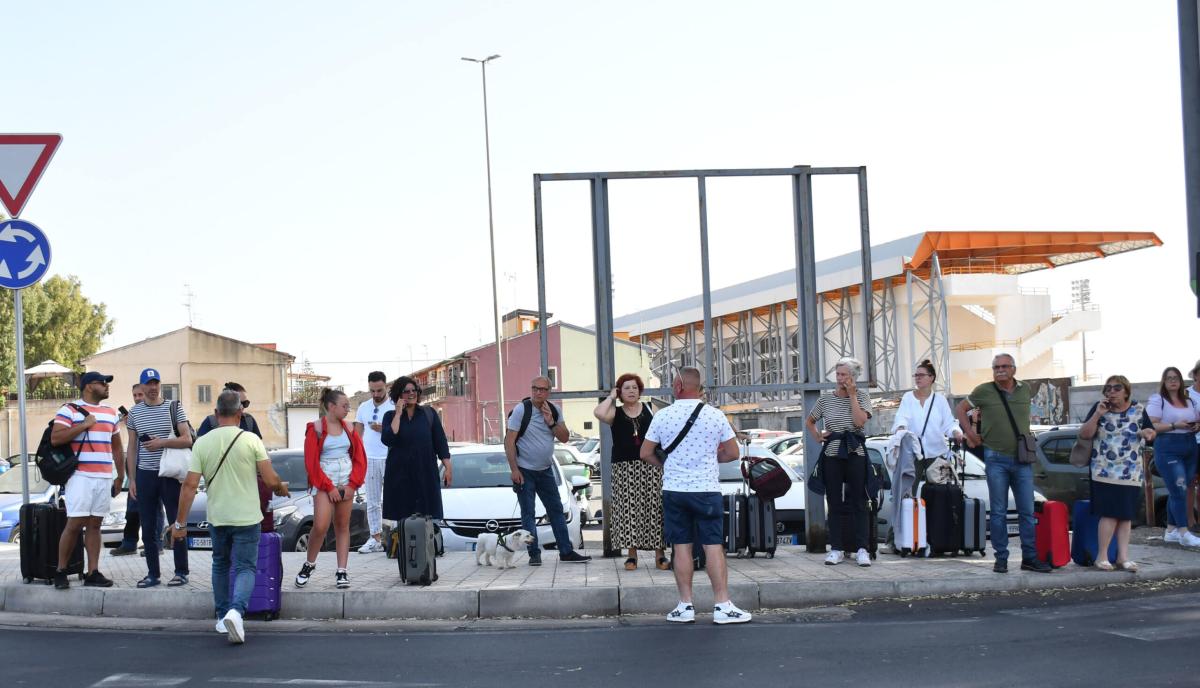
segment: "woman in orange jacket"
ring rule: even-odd
[[[306,561],[294,580],[297,588],[306,585],[315,569],[317,556],[321,549],[331,520],[333,521],[336,545],[337,567],[335,575],[337,589],[350,588],[347,566],[350,543],[349,523],[356,490],[363,484],[366,470],[366,458],[363,443],[344,420],[349,412],[349,401],[342,391],[324,388],[319,402],[324,410],[324,417],[306,425],[304,455],[310,490],[313,496],[314,519],[309,535]]]

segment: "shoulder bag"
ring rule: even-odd
[[[1072,466],[1079,467],[1083,467],[1090,464],[1092,450],[1094,445],[1095,435],[1091,438],[1085,439],[1078,435],[1077,436],[1069,455],[1069,462]],[[1098,412],[1098,401],[1088,415],[1089,419],[1093,415]]]
[[[165,448],[163,450],[158,473],[160,477],[169,477],[181,482],[186,479],[192,451],[190,448]],[[179,436],[176,418],[176,412],[179,401],[170,401],[169,406],[172,434],[173,438]]]
[[[659,445],[654,448],[654,452],[657,459],[664,464],[672,451],[674,451],[689,432],[698,416],[705,405],[705,402],[699,402],[697,406],[686,421],[684,426],[679,433],[670,444],[665,447]]]
[[[1016,423],[1010,407],[1003,391],[993,381],[993,385],[1003,404],[1017,443],[1016,462],[1022,464],[1031,464],[1036,463],[1036,440],[1031,436],[1021,434]]]
[[[236,442],[247,431],[243,430],[240,430],[223,453],[217,467],[214,471],[211,477],[206,478],[206,485],[211,486],[216,477],[223,465],[230,451]]]

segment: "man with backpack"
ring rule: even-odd
[[[78,460],[78,465],[65,484],[64,492],[68,521],[59,541],[57,569],[54,578],[55,589],[69,589],[67,570],[71,554],[82,531],[86,530],[84,537],[89,572],[84,581],[84,586],[111,587],[114,583],[98,571],[101,548],[101,524],[110,511],[112,497],[120,490],[124,477],[121,440],[117,427],[119,421],[117,410],[99,403],[109,397],[109,384],[114,378],[95,372],[86,372],[81,379],[81,399],[60,407],[53,422],[49,444],[56,446],[70,445]]]
[[[541,566],[541,552],[535,524],[535,496],[542,502],[554,534],[560,561],[566,563],[585,563],[592,558],[574,551],[566,525],[562,505],[553,471],[555,441],[566,442],[570,434],[562,419],[560,410],[549,401],[550,381],[545,377],[536,377],[531,382],[531,395],[515,406],[509,414],[504,442],[505,451],[511,471],[511,477],[521,511],[522,528],[532,534],[533,540],[528,549],[530,566]]]

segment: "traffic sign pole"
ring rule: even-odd
[[[20,437],[19,443],[22,477],[22,504],[29,504],[29,479],[30,469],[28,465],[26,419],[26,398],[23,325],[23,311],[22,292],[19,288],[14,293],[14,303],[16,342],[16,369],[18,384],[18,413],[19,417]]]

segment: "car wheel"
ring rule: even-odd
[[[298,534],[293,551],[300,552],[307,552],[308,550],[309,539],[311,527],[307,527]]]

